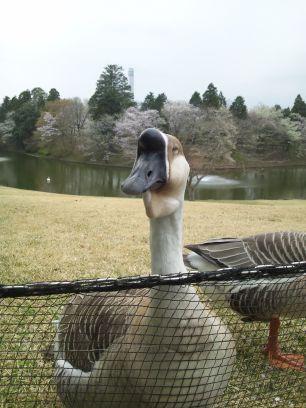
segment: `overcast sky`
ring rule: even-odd
[[[135,69],[135,98],[140,102],[149,91],[156,93],[165,92],[170,100],[188,100],[195,89],[202,93],[211,81],[221,90],[228,100],[232,100],[238,95],[244,96],[249,107],[261,103],[272,105],[278,103],[284,106],[291,105],[298,92],[306,99],[306,0],[300,0],[137,0],[10,0],[2,2],[0,18],[0,97],[17,95],[23,90],[39,86],[48,91],[52,86],[58,89],[62,97],[74,97],[89,98],[94,91],[97,80],[106,64],[120,64],[127,71],[130,66]]]

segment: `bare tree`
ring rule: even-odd
[[[45,112],[42,113],[37,123],[37,127],[36,138],[40,147],[47,148],[48,152],[54,155],[64,156],[67,154],[76,153],[79,149],[82,143],[86,121],[88,117],[88,110],[87,105],[78,98],[72,99],[65,99],[48,102],[45,107]]]

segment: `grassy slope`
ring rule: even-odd
[[[50,194],[4,188],[0,187],[0,283],[26,282],[36,280],[76,279],[74,278],[143,274],[149,272],[148,227],[141,200],[133,199],[81,197]],[[49,383],[52,376],[52,364],[42,362],[41,352],[54,337],[55,326],[50,322],[57,318],[63,304],[67,302],[68,296],[23,300],[5,300],[1,303],[0,318],[0,365],[0,407],[55,407],[55,388]],[[226,393],[220,403],[220,407],[292,407],[299,408],[303,406],[301,391],[302,373],[284,371],[270,368],[260,351],[267,338],[267,323],[244,324],[229,310],[218,310],[236,337],[238,354],[236,368]],[[213,237],[243,235],[272,230],[306,230],[306,203],[302,201],[271,201],[233,202],[187,202],[185,214],[185,242],[194,242]],[[302,320],[287,321],[282,324],[281,343],[286,352],[299,352],[303,350]]]

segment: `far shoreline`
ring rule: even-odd
[[[197,171],[211,171],[234,170],[241,170],[254,169],[269,168],[298,167],[306,167],[306,163],[303,159],[292,161],[294,160],[273,160],[269,161],[265,160],[255,160],[250,163],[250,159],[248,159],[248,164],[243,163],[231,164],[226,164],[218,165],[214,167],[204,167]],[[28,156],[40,159],[45,159],[75,164],[80,164],[97,166],[102,167],[113,167],[125,169],[131,169],[133,165],[132,160],[129,165],[119,164],[111,160],[103,162],[101,161],[82,161],[73,159],[65,158],[61,158],[53,156],[49,156],[41,155],[36,153],[32,153],[20,151],[8,150],[0,150],[0,154],[12,153],[17,154]]]

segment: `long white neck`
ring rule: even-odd
[[[169,348],[169,341],[171,344],[171,350],[179,352],[194,352],[206,342],[206,336],[203,341],[203,325],[207,325],[206,319],[200,326],[198,323],[203,317],[207,318],[207,313],[204,312],[204,306],[199,300],[195,288],[190,285],[162,285],[150,289],[150,299],[143,323],[144,332],[141,339],[142,344],[147,343],[151,346],[156,344],[159,348],[163,346]],[[154,274],[164,275],[187,272],[183,262],[182,249],[183,211],[183,198],[177,210],[170,215],[160,218],[154,218],[150,220],[151,271]],[[198,340],[190,342],[191,337]],[[187,344],[182,338],[188,339]],[[168,362],[169,367],[173,364]]]
[[[150,222],[150,238],[151,260],[151,268],[152,274],[166,275],[169,274],[187,272],[183,262],[182,249],[183,244],[182,240],[183,218],[183,200],[176,211],[170,215],[161,218],[151,219]]]

